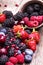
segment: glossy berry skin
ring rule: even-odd
[[[26,49],[25,52],[26,55],[28,55],[32,56],[33,55],[33,51],[30,49]]]
[[[1,50],[0,48],[1,54],[5,54],[6,56],[7,52],[6,48],[2,48]]]
[[[0,23],[3,23],[4,22],[6,18],[5,14],[0,14]]]
[[[27,44],[27,45],[31,50],[35,51],[36,49],[36,41],[34,40],[29,40]]]
[[[29,35],[26,31],[22,30],[20,32],[20,36],[23,40],[24,39],[28,38]]]
[[[11,62],[14,64],[17,64],[18,61],[16,57],[10,57],[9,60]]]
[[[24,56],[21,54],[19,54],[19,56],[18,54],[16,58],[18,59],[18,63],[22,63],[20,64],[24,63]]]
[[[0,43],[4,43],[6,39],[6,36],[5,36],[1,34],[0,35]]]
[[[28,55],[25,55],[25,61],[26,63],[30,63],[32,60],[32,56]]]
[[[9,61],[10,62],[6,62],[5,65],[15,65]]]

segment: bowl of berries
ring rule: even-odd
[[[43,27],[43,2],[39,0],[35,1],[36,0],[32,0],[30,1],[25,3],[21,6],[20,13],[21,11],[24,15],[24,18],[23,16],[22,21],[24,21],[24,22],[30,29],[35,28],[36,28],[36,29],[41,27],[42,25]]]

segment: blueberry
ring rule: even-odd
[[[40,11],[40,5],[38,4],[34,4],[34,10],[36,11]]]
[[[2,32],[0,32],[0,34],[4,35],[4,36],[6,35]]]
[[[29,16],[38,16],[39,15],[38,12],[34,12]]]
[[[31,55],[32,56],[33,55],[33,51],[30,49],[26,49],[25,51],[26,55]]]
[[[4,27],[3,29],[2,27],[1,32],[4,32],[6,35],[7,31]]]
[[[32,60],[32,56],[28,55],[25,55],[25,63],[30,63]]]
[[[8,60],[8,56],[4,55],[3,54],[0,58],[0,65],[5,65],[5,64]]]
[[[33,10],[34,11],[32,6],[28,6],[27,9],[27,13],[31,14],[32,12],[33,14]]]
[[[28,29],[24,30],[29,34],[32,32]]]
[[[21,51],[19,50],[18,49],[17,54],[21,54]]]

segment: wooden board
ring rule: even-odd
[[[31,63],[29,64],[22,64],[25,65],[43,65],[43,28],[42,26],[39,30],[40,34],[40,41],[38,45],[37,44],[37,49],[33,56],[33,59]],[[23,5],[24,4],[28,1],[30,0],[16,0],[16,2],[18,3],[17,1],[21,1],[19,4],[19,7],[15,7],[15,0],[7,0],[9,1],[5,0],[0,0],[0,2],[2,5],[2,7],[0,7],[0,12],[2,12],[4,10],[10,10],[15,14],[20,10]],[[8,7],[5,8],[4,5],[7,4],[8,4]],[[43,1],[42,0],[42,2],[43,2]],[[20,65],[21,65],[21,64],[20,63]]]

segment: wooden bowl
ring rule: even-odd
[[[37,3],[43,6],[43,4],[42,0],[29,0],[23,4],[20,9],[21,12],[24,12],[25,8],[30,4],[35,3]],[[40,26],[43,26],[43,24],[42,22],[39,26],[35,27],[27,27],[30,29],[36,28],[35,29],[42,27]]]

